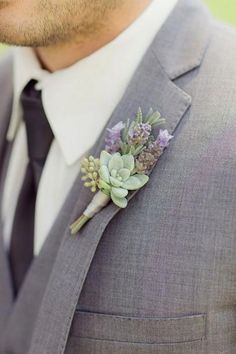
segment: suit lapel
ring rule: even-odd
[[[3,88],[2,93],[0,96],[0,108],[1,106],[0,115],[0,176],[4,175],[4,160],[7,145],[6,140],[6,135],[10,119],[11,110],[13,93],[12,84],[12,60],[10,56],[6,56],[2,62],[0,69],[0,83]],[[3,242],[2,228],[1,219],[0,222],[0,315],[0,334],[4,326],[12,304],[13,298],[8,264]],[[2,196],[2,190],[1,193],[0,200]]]
[[[113,114],[107,126],[111,127],[119,121],[133,116],[140,105],[145,113],[150,107],[161,112],[166,118],[166,127],[172,133],[177,134],[176,129],[181,120],[191,103],[191,97],[174,84],[172,80],[200,65],[209,37],[209,31],[199,34],[195,26],[199,19],[207,24],[209,20],[202,8],[198,5],[194,6],[195,2],[182,0],[178,5],[146,54],[129,85],[123,98]],[[42,302],[38,316],[30,349],[30,354],[47,353],[60,354],[64,352],[72,320],[86,276],[100,240],[105,229],[118,212],[125,212],[114,205],[110,204],[92,219],[81,231],[79,237],[71,237],[68,224],[81,214],[92,197],[89,191],[84,188],[79,176],[69,197],[74,205],[73,211],[67,223],[66,228]],[[95,146],[91,149],[91,153],[98,156],[104,145],[105,129]],[[197,11],[198,15],[192,26],[188,27],[183,26],[182,19],[186,14],[195,18]],[[176,27],[180,30],[179,41],[172,46],[170,43],[175,36]],[[197,38],[195,47],[185,48],[189,38],[193,41]],[[137,193],[133,193],[130,198],[134,198]],[[185,56],[180,57],[185,49]],[[161,53],[161,59],[159,59],[158,53]],[[170,51],[173,46],[175,51]],[[168,59],[170,54],[172,59]]]

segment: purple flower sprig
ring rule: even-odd
[[[143,115],[141,108],[139,108],[135,119],[131,123],[129,119],[126,124],[121,121],[112,128],[107,129],[108,134],[105,140],[106,144],[105,148],[109,153],[113,153],[121,151],[124,155],[130,153],[135,156],[139,154],[151,140],[155,139],[152,134],[153,128],[164,123],[165,119],[161,117],[161,114],[150,109],[146,116]]]
[[[123,155],[130,154],[134,156],[136,164],[134,172],[147,174],[160,156],[165,148],[168,146],[169,142],[173,137],[165,130],[160,129],[158,137],[155,139],[153,132],[154,127],[161,125],[165,122],[165,120],[158,111],[154,112],[151,108],[146,116],[143,115],[141,108],[139,108],[136,117],[133,121],[128,120],[126,124],[121,121],[112,128],[107,129],[108,134],[105,140],[106,143],[105,150],[111,154],[119,152]]]
[[[162,154],[165,148],[168,147],[170,140],[174,137],[168,133],[168,130],[163,130],[161,129],[158,136],[156,140],[152,142],[140,153],[136,159],[136,172],[142,174],[146,174],[150,171],[157,161]]]
[[[147,142],[149,138],[152,131],[152,126],[148,123],[139,123],[132,127],[129,131],[127,138],[127,142],[129,146],[145,145]]]
[[[106,138],[105,141],[106,144],[105,149],[107,152],[112,153],[118,152],[120,150],[120,146],[122,142],[121,137],[121,131],[125,128],[125,124],[121,121],[120,122],[116,124],[113,128],[107,128],[108,133]]]
[[[154,112],[151,108],[146,116],[143,115],[141,108],[139,108],[135,119],[130,124],[129,120],[122,132],[122,139],[121,150],[122,154],[131,154],[134,156],[138,156],[147,146],[154,139],[153,134],[153,128],[164,123],[165,119],[160,116],[162,115],[158,112]]]

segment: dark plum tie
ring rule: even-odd
[[[13,284],[16,295],[22,284],[28,269],[33,259],[34,232],[35,204],[38,185],[50,146],[53,139],[53,134],[45,114],[42,103],[41,92],[35,89],[36,80],[31,80],[24,89],[21,96],[21,100],[23,111],[23,118],[26,126],[28,153],[29,161],[27,166],[23,183],[18,199],[13,223],[9,255],[10,266],[12,274]]]

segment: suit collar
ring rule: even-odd
[[[177,5],[163,26],[153,43],[152,48],[163,68],[171,80],[173,80],[200,66],[206,49],[208,45],[211,33],[211,27],[212,17],[207,7],[199,0],[179,0]]]

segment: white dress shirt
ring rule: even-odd
[[[7,136],[8,141],[13,141],[13,148],[7,173],[1,210],[5,247],[9,248],[12,227],[18,196],[23,182],[26,166],[28,161],[25,126],[22,120],[22,109],[20,103],[20,95],[25,85],[32,79],[38,80],[37,88],[42,90],[42,99],[45,112],[55,137],[51,146],[42,174],[38,190],[36,204],[34,254],[38,254],[75,179],[79,172],[81,159],[95,142],[125,91],[130,80],[144,55],[158,31],[165,21],[177,2],[177,0],[153,0],[141,15],[124,31],[112,41],[97,51],[68,68],[51,73],[41,69],[40,65],[32,49],[28,48],[14,48],[14,90],[13,111]]]

